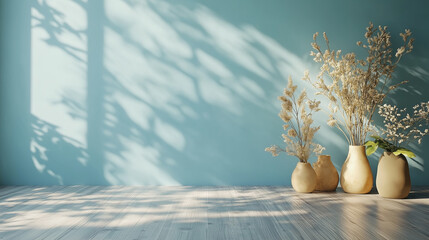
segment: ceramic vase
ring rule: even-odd
[[[411,187],[411,183],[409,171],[409,167],[405,156],[401,154],[397,156],[390,152],[384,152],[379,160],[376,179],[376,185],[378,192],[382,197],[387,198],[406,198],[410,191]]]
[[[365,151],[365,146],[349,146],[349,152],[347,158],[342,167],[340,179],[340,183],[343,190],[347,193],[355,193],[360,194],[369,193],[373,186],[373,177],[369,163]]]
[[[331,157],[328,155],[319,155],[318,158],[317,162],[313,163],[313,168],[316,174],[317,178],[317,182],[315,190],[320,191],[335,191],[337,187],[339,180],[339,175],[336,169],[331,160]]]
[[[313,192],[315,189],[317,181],[317,177],[315,172],[310,163],[308,163],[298,162],[295,169],[292,174],[291,179],[292,186],[296,192],[300,192],[305,193]]]

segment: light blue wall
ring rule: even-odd
[[[358,51],[355,42],[361,40],[368,22],[387,25],[395,36],[405,28],[411,28],[416,39],[414,52],[405,57],[394,78],[411,80],[406,89],[401,89],[387,99],[405,108],[428,99],[429,79],[429,34],[427,26],[429,3],[422,1],[299,1],[239,1],[235,0],[197,1],[142,1],[120,0],[90,1],[1,1],[0,10],[1,25],[0,50],[0,121],[0,183],[8,185],[53,185],[57,184],[126,185],[288,185],[297,160],[284,154],[274,160],[263,148],[272,144],[281,144],[282,123],[277,116],[280,106],[275,97],[280,95],[289,75],[296,79],[300,88],[306,87],[299,79],[306,68],[316,75],[317,67],[308,55],[313,33],[327,31],[333,47],[348,51]],[[316,139],[324,145],[339,171],[347,153],[347,144],[339,133],[325,124],[326,115],[320,114],[316,120],[323,126]],[[412,146],[419,157],[409,161],[413,185],[429,185],[429,138],[421,146]],[[375,174],[377,164],[377,156],[370,156],[370,162]],[[399,42],[396,36],[392,42]]]

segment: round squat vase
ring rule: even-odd
[[[296,192],[307,193],[313,192],[315,189],[317,181],[317,177],[315,172],[310,163],[308,163],[298,162],[295,169],[292,174],[291,179],[292,186]]]
[[[339,179],[339,175],[336,169],[331,160],[331,157],[328,155],[319,155],[318,158],[317,162],[313,163],[313,168],[316,174],[317,178],[317,182],[315,190],[320,191],[335,191],[338,185]]]
[[[411,187],[411,183],[408,164],[407,160],[405,156],[401,154],[397,156],[390,152],[384,152],[379,160],[377,171],[376,181],[376,185],[378,192],[382,197],[387,198],[395,198],[397,199],[406,198],[409,194]]]
[[[373,186],[373,177],[369,163],[365,151],[365,146],[349,146],[349,152],[347,158],[342,167],[340,182],[342,189],[347,193],[353,193],[360,194],[369,193]]]

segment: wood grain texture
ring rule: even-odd
[[[253,239],[429,239],[429,187],[413,189],[408,199],[397,200],[381,198],[378,194],[347,194],[341,191],[326,193],[301,194],[288,187],[145,187],[119,186],[66,186],[38,187],[23,186],[17,187],[0,187],[0,239],[149,239],[207,239],[211,240],[224,239],[244,240]]]

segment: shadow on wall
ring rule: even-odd
[[[34,9],[38,24],[33,25],[36,36],[48,35],[32,44],[47,48],[42,54],[33,57],[48,65],[61,60],[44,56],[58,54],[79,71],[87,71],[87,82],[80,86],[55,78],[52,83],[56,88],[50,99],[46,98],[46,90],[33,92],[32,113],[38,118],[37,123],[49,126],[44,140],[39,145],[58,154],[43,159],[44,155],[37,152],[36,159],[46,162],[54,161],[47,172],[59,183],[73,184],[81,181],[91,183],[85,177],[73,179],[73,175],[90,175],[97,171],[96,184],[165,185],[189,184],[196,185],[265,184],[285,184],[290,180],[285,170],[292,172],[294,165],[279,161],[273,161],[268,168],[266,161],[272,161],[270,156],[262,150],[272,142],[273,134],[280,140],[281,123],[277,118],[278,104],[275,98],[282,89],[288,74],[300,76],[306,66],[302,60],[256,29],[248,25],[236,26],[223,20],[203,5],[197,4],[187,6],[171,2],[147,1],[140,2],[126,1],[107,1],[93,5],[76,1],[76,5],[85,10],[88,23],[87,36],[66,12],[60,2],[41,1]],[[51,73],[39,72],[45,66],[32,67],[36,71],[32,80],[33,85],[48,84]],[[68,164],[61,164],[61,153],[64,148],[69,149]],[[69,76],[75,75],[69,81],[82,82],[82,75],[71,72],[68,66]],[[77,47],[79,41],[86,42],[88,49]],[[52,144],[52,137],[62,139],[58,144]],[[80,134],[75,133],[82,129],[87,129]],[[61,77],[65,74],[60,71],[57,76]],[[86,92],[82,92],[82,86],[86,87]],[[54,115],[53,108],[59,109]]]
[[[50,176],[57,183],[61,185],[68,184],[85,184],[89,182],[88,178],[91,174],[86,166],[88,159],[88,155],[85,149],[81,148],[74,140],[62,135],[57,131],[57,127],[45,121],[39,119],[33,116],[32,123],[33,134],[30,147],[33,163],[37,170],[44,175]]]
[[[32,7],[31,54],[31,99],[32,133],[31,152],[34,166],[48,181],[35,178],[27,181],[38,184],[163,185],[270,185],[289,184],[296,160],[289,156],[274,160],[262,149],[271,144],[282,144],[280,135],[282,123],[277,116],[280,107],[276,97],[280,95],[289,75],[298,81],[310,62],[302,59],[253,26],[225,20],[208,7],[193,1],[48,1],[38,0]],[[347,146],[337,131],[324,126],[318,137],[331,154],[339,171],[347,153]],[[318,124],[324,124],[326,117],[318,117]],[[299,83],[300,87],[306,87],[305,83]]]

